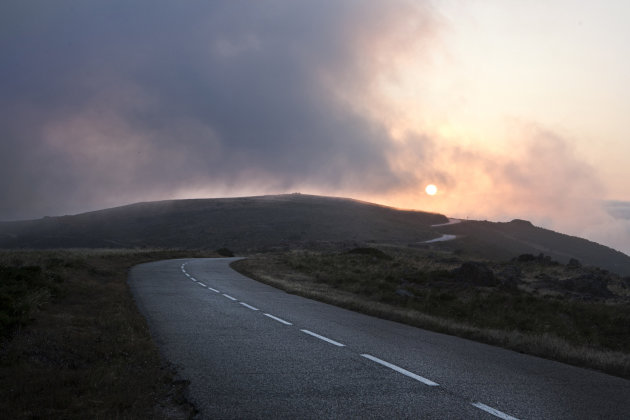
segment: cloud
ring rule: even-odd
[[[369,199],[396,206],[437,211],[456,216],[493,219],[528,218],[540,225],[624,245],[630,236],[601,226],[615,226],[600,204],[604,190],[596,172],[574,151],[572,139],[531,122],[512,122],[502,150],[451,136],[444,138],[431,120],[431,78],[437,76],[432,64],[447,55],[441,36],[448,24],[429,1],[395,0],[384,2],[357,0],[302,2],[286,0],[204,2],[60,0],[53,2],[7,0],[0,5],[1,95],[0,100],[0,220],[72,213],[145,200],[208,196],[227,196],[300,191]],[[427,183],[436,183],[442,191],[433,199],[422,193]],[[454,102],[467,93],[454,90]]]
[[[583,161],[570,146],[570,140],[533,124],[521,124],[514,124],[513,134],[515,138],[510,141],[510,151],[507,156],[495,157],[489,154],[481,162],[481,170],[488,179],[488,186],[486,190],[490,196],[490,200],[484,200],[487,213],[498,215],[502,214],[516,216],[521,213],[539,221],[565,219],[561,222],[566,226],[570,219],[577,225],[582,224],[589,213],[584,211],[587,203],[596,203],[604,197],[604,188],[597,175],[595,169]],[[494,210],[486,207],[495,206]]]
[[[630,255],[630,204],[623,202],[605,202],[606,190],[595,168],[586,163],[571,146],[570,139],[535,125],[520,122],[512,125],[513,138],[509,142],[509,154],[466,148],[451,144],[444,144],[436,150],[438,168],[432,168],[432,179],[441,179],[442,194],[438,201],[425,195],[423,208],[445,213],[455,217],[500,221],[507,221],[517,218],[526,218],[538,226],[586,238],[606,245]],[[418,190],[407,193],[417,200]]]
[[[603,243],[630,256],[630,202],[605,202],[604,207],[607,217],[602,217],[598,222],[591,225],[583,226],[582,234],[586,237],[597,242]]]
[[[388,190],[405,181],[407,175],[390,167],[388,159],[389,136],[382,124],[351,108],[338,94],[343,90],[356,92],[368,85],[376,63],[386,60],[385,50],[394,47],[396,17],[409,12],[407,20],[418,23],[412,35],[427,38],[433,36],[429,9],[408,1],[378,2],[351,1],[298,2],[279,0],[248,3],[241,2],[93,1],[77,2],[60,0],[53,5],[48,2],[5,2],[1,8],[7,22],[2,42],[3,64],[11,78],[3,78],[3,97],[0,101],[4,131],[2,177],[8,181],[1,185],[4,204],[0,211],[0,219],[39,216],[146,199],[167,198],[193,188],[205,191],[251,189],[252,184],[267,192],[317,185],[320,190],[344,190],[359,193]]]

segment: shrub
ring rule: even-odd
[[[221,256],[226,257],[234,257],[234,253],[229,249],[225,247],[218,249],[215,252]]]
[[[393,258],[382,251],[378,249],[369,247],[358,247],[348,251],[349,254],[356,254],[369,256],[385,260],[390,260]]]

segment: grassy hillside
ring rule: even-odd
[[[444,215],[415,211],[406,211],[349,199],[296,194],[237,198],[181,200],[141,203],[71,216],[51,217],[37,220],[0,223],[0,248],[150,248],[215,249],[226,247],[242,255],[255,252],[297,249],[335,249],[351,246],[378,244],[422,246],[423,241],[438,237],[442,234],[454,234],[459,237],[455,241],[430,244],[435,248],[461,251],[474,256],[497,260],[505,260],[524,253],[538,254],[543,253],[564,264],[573,258],[585,265],[601,267],[621,275],[630,275],[630,257],[607,247],[579,238],[536,227],[525,221],[515,221],[508,223],[469,221],[454,225],[432,228],[431,225],[444,223],[448,220]]]
[[[445,216],[425,212],[407,211],[347,199],[292,194],[273,196],[220,199],[181,200],[143,203],[71,216],[53,217],[30,221],[0,223],[0,248],[119,247],[144,247],[217,248],[225,246],[238,252],[283,246],[313,245],[323,242],[375,241],[410,242],[421,241],[435,236],[428,225],[447,221]]]
[[[485,221],[464,221],[458,224],[440,227],[440,232],[458,235],[458,239],[441,245],[445,249],[458,250],[487,259],[500,260],[506,260],[518,255],[528,253],[536,255],[542,253],[562,263],[566,263],[572,259],[578,260],[583,265],[599,267],[624,276],[630,275],[630,257],[620,252],[588,240],[577,237],[571,236],[534,226],[530,222],[522,220],[514,220],[507,223],[497,223]]]

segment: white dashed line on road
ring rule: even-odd
[[[395,365],[368,354],[359,354],[363,357],[372,361],[395,371],[431,387],[439,386],[439,384],[421,376]],[[487,413],[504,420],[518,420],[517,418],[509,415],[480,402],[470,402],[473,406]],[[300,331],[311,336],[339,347],[345,347],[345,345],[339,342],[305,329],[300,329]],[[185,267],[186,263],[181,265],[181,272],[201,286],[206,288],[216,293],[222,293],[218,290],[210,287],[196,279],[186,272]],[[285,325],[292,326],[292,323],[268,313],[264,313],[265,316]],[[239,304],[253,311],[259,311],[259,309],[244,302],[239,302]],[[223,296],[233,301],[237,301],[238,299],[223,292]]]
[[[292,323],[284,320],[273,315],[266,313],[264,313],[264,315],[272,319],[285,325],[293,325]]]
[[[402,368],[385,361],[377,358],[368,354],[361,354],[361,356],[368,359],[387,367],[411,378],[421,382],[429,386],[438,386],[440,385],[432,381],[421,376],[415,374]]]
[[[400,367],[378,358],[369,354],[359,354],[363,357],[395,371],[431,387],[441,386],[439,384],[421,376]],[[520,420],[516,418],[484,404],[480,402],[470,402],[470,404],[479,409],[498,418],[505,420]],[[300,331],[311,336],[339,347],[345,347],[345,345],[339,342],[305,329],[300,329]],[[217,293],[222,293],[218,290],[210,287],[196,279],[186,272],[185,267],[186,263],[181,265],[181,272],[201,286],[206,288],[211,291]],[[284,325],[292,326],[292,323],[268,313],[262,313],[267,317],[276,321]],[[253,311],[259,311],[259,309],[239,300],[239,304]],[[237,301],[238,299],[225,293],[221,294],[232,301]],[[444,237],[437,240],[447,240]]]
[[[300,331],[324,341],[339,347],[344,347],[345,345],[343,344],[328,338],[315,333],[308,330],[302,329]]]
[[[252,310],[256,311],[260,310],[259,309],[252,306],[244,302],[239,302],[241,305],[246,307]]]
[[[472,405],[482,410],[499,418],[506,420],[518,420],[518,419],[512,416],[506,414],[500,411],[486,405],[482,403],[476,402],[477,403],[472,403]]]

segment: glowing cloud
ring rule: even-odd
[[[0,220],[82,211],[138,201],[173,198],[244,195],[298,191],[348,196],[396,206],[442,212],[451,216],[496,219],[523,217],[541,225],[595,236],[593,227],[609,223],[600,201],[626,188],[628,150],[625,121],[609,133],[607,147],[596,149],[589,145],[603,143],[571,127],[585,127],[561,116],[565,105],[575,111],[576,119],[591,121],[583,111],[593,90],[575,90],[584,95],[582,107],[569,106],[560,94],[574,91],[562,80],[563,90],[555,90],[546,74],[570,74],[569,81],[594,80],[566,70],[574,57],[563,57],[561,70],[547,68],[545,44],[505,45],[493,42],[522,42],[516,32],[504,37],[485,32],[493,25],[475,26],[498,13],[497,27],[506,26],[511,16],[534,16],[538,7],[529,3],[494,1],[457,3],[410,0],[379,2],[343,0],[333,2],[257,1],[244,7],[238,2],[108,1],[84,0],[78,8],[73,0],[1,2],[3,67],[7,77],[1,78],[0,117]],[[622,55],[611,41],[612,54],[603,57],[611,72],[605,82],[617,80],[615,109],[626,110],[627,71],[610,60]],[[513,66],[513,54],[536,58],[537,71]],[[608,108],[600,105],[592,121],[607,121]],[[533,98],[526,95],[555,91],[558,97]],[[605,27],[625,31],[625,21],[615,22]],[[553,109],[544,119],[532,108]],[[615,165],[593,165],[602,159]],[[429,182],[441,189],[424,190]]]

